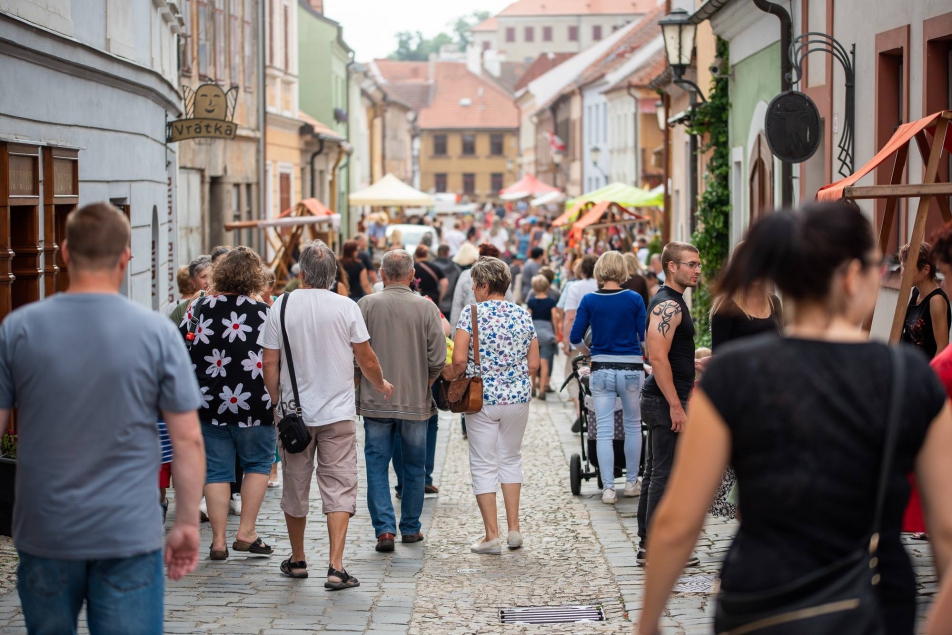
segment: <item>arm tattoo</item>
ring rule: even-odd
[[[667,301],[659,304],[652,312],[653,316],[659,317],[657,331],[666,339],[671,330],[671,321],[681,314],[681,307],[677,302]]]

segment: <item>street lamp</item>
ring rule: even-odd
[[[600,148],[598,146],[594,146],[590,148],[590,158],[594,166],[602,175],[606,179],[606,186],[608,182],[608,176],[599,164],[599,160],[601,152]]]
[[[676,9],[659,21],[662,31],[667,61],[675,76],[673,83],[682,86],[688,86],[706,103],[706,99],[698,86],[689,80],[682,79],[687,67],[691,65],[695,46],[696,26],[691,20],[691,16],[684,9]]]
[[[660,130],[664,130],[666,126],[666,119],[665,114],[664,105],[663,101],[658,100],[655,104],[656,112],[656,116],[658,124]]]

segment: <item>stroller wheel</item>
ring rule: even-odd
[[[580,495],[582,472],[581,457],[577,454],[572,454],[570,461],[570,485],[572,494],[576,496]]]

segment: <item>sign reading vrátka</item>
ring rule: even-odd
[[[234,86],[226,92],[216,84],[203,84],[194,91],[189,87],[184,86],[186,118],[169,122],[167,133],[167,141],[172,142],[198,138],[233,139],[237,131],[237,125],[233,120],[237,98],[238,87]]]

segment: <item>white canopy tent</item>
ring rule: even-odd
[[[350,205],[382,206],[427,207],[434,205],[434,199],[429,195],[419,191],[402,181],[392,174],[388,173],[376,183],[360,191],[353,193],[349,196]]]

